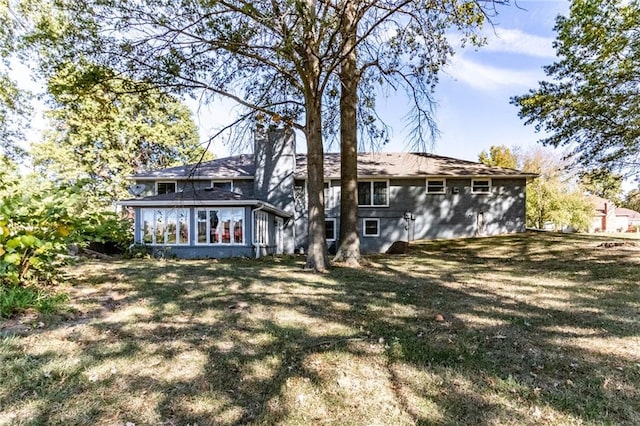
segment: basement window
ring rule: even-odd
[[[379,219],[375,218],[377,219],[363,219],[363,236],[366,237],[378,237],[379,235]]]
[[[445,179],[427,179],[427,193],[430,194],[444,194],[446,191],[446,183]]]
[[[479,194],[487,194],[491,193],[491,179],[472,179],[472,193]]]

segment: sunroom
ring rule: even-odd
[[[135,243],[148,246],[154,254],[172,257],[188,258],[258,257],[266,255],[283,253],[284,248],[285,228],[293,226],[289,222],[290,214],[268,203],[217,188],[209,188],[201,190],[167,193],[121,201],[117,203],[133,210]]]

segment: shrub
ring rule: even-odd
[[[152,252],[151,248],[144,244],[137,243],[129,246],[123,255],[127,258],[134,259],[144,258],[148,258],[151,256]]]
[[[43,313],[49,313],[58,310],[60,306],[66,303],[68,299],[67,295],[60,293],[52,294],[47,290],[30,286],[4,285],[0,285],[0,317],[9,317],[17,313],[30,309],[34,309]]]

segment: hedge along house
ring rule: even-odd
[[[257,256],[306,250],[308,217],[307,212],[306,155],[295,154],[294,134],[289,130],[256,131],[253,153],[223,158],[190,166],[178,167],[133,175],[132,191],[139,197],[119,202],[135,211],[135,242],[151,245],[156,251],[169,249],[179,257],[208,257]],[[523,232],[525,228],[525,198],[527,181],[537,175],[511,169],[487,166],[483,164],[423,153],[360,153],[358,160],[358,201],[359,229],[362,252],[384,252],[396,241],[409,241],[418,239],[455,238]],[[327,243],[331,252],[336,249],[340,225],[340,156],[336,153],[325,153],[325,219]]]

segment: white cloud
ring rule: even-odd
[[[542,70],[515,70],[491,66],[478,63],[464,58],[464,55],[457,55],[452,58],[450,65],[445,71],[451,77],[476,89],[487,91],[498,90],[502,88],[531,88],[537,86],[537,82],[543,78],[544,74]]]
[[[495,28],[495,30],[490,29],[486,35],[488,43],[480,49],[484,51],[507,53],[512,53],[545,58],[551,58],[555,57],[555,51],[552,46],[554,38],[535,35],[524,32],[518,29],[511,29]]]

